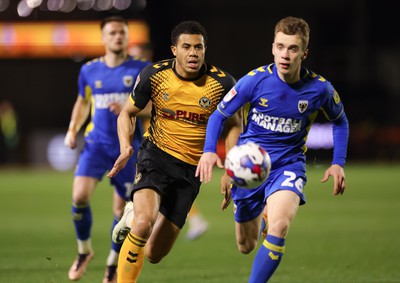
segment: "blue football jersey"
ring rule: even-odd
[[[117,116],[108,109],[111,102],[116,102],[123,105],[133,89],[137,76],[143,68],[151,63],[144,60],[135,60],[132,56],[122,64],[116,67],[111,68],[106,65],[103,57],[101,57],[90,61],[83,65],[80,71],[78,82],[78,87],[79,95],[91,100],[91,120],[85,131],[85,141],[92,143],[98,143],[110,145],[119,144],[117,132]],[[135,138],[141,139],[142,133],[135,132]],[[136,125],[138,129],[142,127],[137,124]]]
[[[315,119],[319,110],[323,112],[327,118],[332,121],[340,117],[343,112],[343,106],[338,94],[329,81],[307,69],[302,67],[300,81],[293,84],[287,84],[279,78],[275,64],[260,67],[250,72],[238,81],[234,88],[230,90],[218,106],[218,110],[224,115],[230,117],[242,106],[249,105],[244,132],[239,136],[238,145],[251,141],[257,143],[267,150],[270,156],[273,169],[288,164],[299,161],[305,162],[306,140],[311,125]]]

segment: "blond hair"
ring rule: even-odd
[[[281,32],[287,35],[298,35],[301,37],[303,46],[303,50],[306,50],[308,48],[310,33],[310,29],[308,24],[304,19],[295,17],[290,17],[290,16],[280,20],[276,25],[275,27],[275,31],[274,35],[275,37],[278,32]]]

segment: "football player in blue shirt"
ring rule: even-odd
[[[326,182],[331,175],[333,179],[333,195],[342,195],[345,189],[345,179],[344,168],[346,157],[349,126],[340,97],[329,81],[308,69],[302,67],[302,62],[308,56],[309,26],[302,18],[286,17],[277,23],[272,48],[275,63],[255,69],[239,80],[219,104],[217,110],[211,115],[207,128],[204,152],[198,164],[196,174],[204,182],[210,181],[214,164],[222,168],[222,164],[216,153],[217,140],[225,120],[246,104],[250,105],[245,128],[238,140],[237,145],[253,141],[267,150],[271,158],[272,168],[270,175],[262,185],[254,189],[245,189],[233,186],[231,190],[226,188],[223,208],[227,207],[231,196],[234,201],[237,245],[240,252],[248,255],[257,245],[263,221],[263,210],[265,206],[268,223],[266,236],[255,257],[249,282],[254,283],[263,283],[268,281],[278,266],[285,251],[285,240],[290,225],[295,216],[299,206],[305,203],[304,187],[307,180],[306,171],[305,143],[309,129],[320,110],[333,124],[334,147],[332,164],[326,171],[321,181]]]
[[[150,62],[129,56],[127,52],[128,42],[128,22],[122,18],[114,16],[104,19],[101,23],[102,39],[105,46],[105,55],[89,62],[82,66],[78,80],[78,96],[74,105],[68,130],[65,139],[65,145],[71,148],[77,148],[76,140],[77,134],[91,113],[91,120],[85,131],[85,143],[78,162],[73,183],[72,206],[72,212],[78,244],[78,255],[70,268],[68,276],[70,280],[77,280],[81,278],[94,254],[91,242],[92,215],[90,205],[90,200],[95,190],[97,184],[108,170],[112,168],[115,160],[119,155],[119,143],[117,131],[117,117],[130,93],[133,89],[136,78],[141,70],[151,63]],[[115,189],[113,199],[113,208],[114,218],[111,231],[122,215],[126,200],[129,198],[133,183],[135,172],[136,154],[129,161],[129,165],[117,176],[110,180]],[[111,250],[106,263],[107,267],[104,282],[116,282],[116,268],[121,244],[112,243]],[[135,154],[138,150],[142,139],[143,131],[141,123],[138,118],[132,140],[132,144]]]

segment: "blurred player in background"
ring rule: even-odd
[[[126,205],[124,215],[114,230],[113,240],[124,241],[119,258],[118,283],[136,282],[142,269],[145,256],[152,263],[158,263],[170,252],[186,220],[187,215],[200,189],[200,180],[194,176],[197,164],[202,152],[207,121],[224,95],[235,83],[233,77],[220,69],[205,62],[207,35],[204,29],[198,22],[188,21],[179,24],[173,29],[171,37],[171,49],[175,58],[158,62],[144,69],[140,74],[140,78],[130,98],[125,104],[118,119],[118,132],[121,149],[121,154],[108,176],[114,177],[125,167],[132,154],[132,148],[129,142],[129,133],[132,127],[132,121],[151,99],[153,107],[150,127],[140,149],[137,166],[137,172],[132,195],[133,201]],[[236,142],[241,126],[239,119],[235,119],[238,131],[230,131],[229,139],[233,140],[232,145]],[[126,229],[131,230],[126,237]]]
[[[208,223],[200,211],[199,206],[198,206],[196,201],[195,201],[192,206],[189,212],[187,217],[188,229],[186,233],[186,239],[189,240],[194,240],[198,238],[204,234],[207,231],[208,227]]]
[[[91,114],[91,120],[85,131],[85,143],[78,162],[73,183],[72,210],[73,219],[77,238],[78,254],[69,271],[68,276],[70,280],[77,280],[81,278],[94,254],[91,239],[92,215],[90,205],[90,201],[97,184],[108,170],[112,168],[114,161],[119,155],[119,145],[117,130],[117,118],[134,85],[139,72],[150,63],[146,60],[137,60],[127,54],[128,36],[128,21],[118,16],[104,18],[101,23],[102,40],[105,47],[105,55],[89,62],[82,66],[78,80],[78,96],[73,108],[70,123],[65,139],[65,145],[71,148],[77,148],[76,140],[78,132]],[[111,231],[122,215],[124,206],[130,195],[135,173],[136,154],[139,148],[143,133],[142,125],[138,118],[135,131],[130,133],[131,144],[135,153],[129,161],[129,165],[116,177],[110,180],[114,187],[113,204],[114,219],[112,224]],[[106,262],[106,270],[103,282],[116,282],[116,269],[121,245],[112,242],[110,252]]]
[[[326,182],[331,175],[333,179],[333,195],[340,195],[344,193],[345,187],[344,167],[346,158],[349,126],[340,97],[331,84],[321,76],[301,66],[308,54],[309,26],[303,19],[288,16],[277,23],[272,48],[275,63],[255,69],[239,80],[235,86],[224,98],[210,118],[208,125],[204,150],[195,174],[205,183],[211,180],[213,164],[223,167],[216,153],[216,145],[220,130],[226,119],[247,103],[251,103],[244,132],[239,136],[238,145],[251,141],[257,143],[267,150],[271,158],[272,170],[264,184],[257,188],[250,190],[233,186],[231,192],[234,203],[234,215],[236,223],[236,237],[238,249],[245,254],[250,253],[257,245],[263,220],[263,211],[266,203],[266,214],[268,221],[267,234],[255,257],[249,283],[266,283],[274,273],[280,262],[285,250],[285,240],[289,227],[297,212],[299,206],[306,202],[303,190],[307,180],[306,171],[305,141],[309,130],[320,109],[333,124],[334,149],[332,165],[327,169],[321,182]]]

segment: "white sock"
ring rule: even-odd
[[[91,239],[90,238],[86,240],[77,240],[78,249],[78,253],[81,254],[87,254],[91,252],[93,250],[92,247]]]
[[[125,226],[130,227],[131,229],[131,225],[134,217],[134,213],[132,209],[131,211],[129,211],[125,218],[125,223],[124,221]]]
[[[188,219],[189,224],[190,228],[191,226],[195,226],[203,224],[207,223],[206,222],[206,221],[201,215],[197,214],[193,216]]]
[[[118,253],[115,251],[111,249],[107,259],[106,264],[108,266],[117,266],[118,264],[118,259],[119,253]]]

